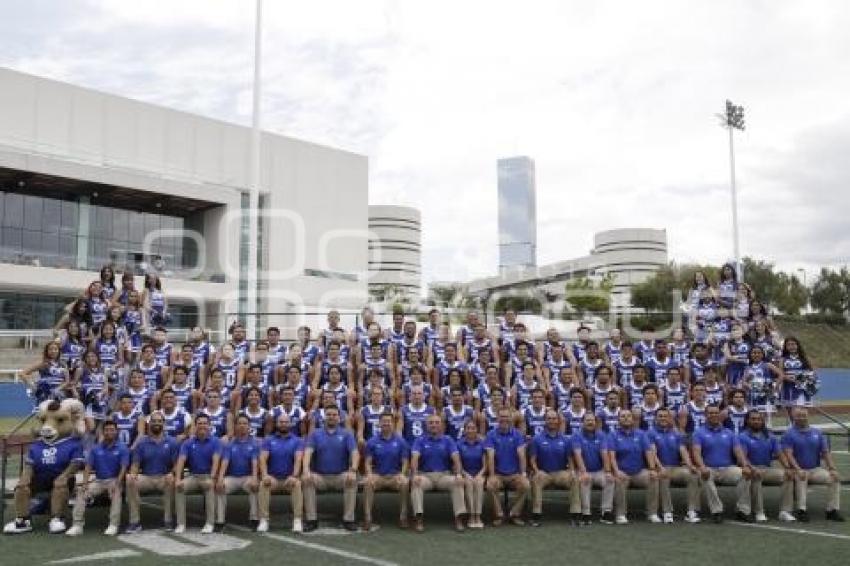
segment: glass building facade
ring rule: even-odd
[[[536,222],[536,193],[534,161],[528,157],[521,156],[497,160],[498,177],[499,251],[499,271],[514,268],[527,268],[536,266],[536,245],[537,241]]]
[[[197,259],[191,240],[181,236],[186,220],[179,215],[136,211],[92,202],[88,196],[76,195],[62,199],[22,193],[0,191],[0,262],[49,267],[98,271],[103,265],[113,264],[119,272],[127,268],[140,275],[152,267],[167,276],[179,277],[182,269],[193,266]],[[161,236],[151,240],[150,245],[145,250],[145,237],[161,230],[167,230]]]

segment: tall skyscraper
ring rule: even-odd
[[[534,161],[525,155],[498,160],[499,234],[499,266],[500,272],[513,269],[536,268],[536,245],[537,241],[536,220],[536,193]]]

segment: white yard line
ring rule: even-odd
[[[793,533],[804,535],[817,536],[850,541],[850,535],[846,535],[819,531],[778,526],[748,523],[736,523],[736,525],[775,531]]]
[[[265,533],[257,536],[262,536],[280,542],[329,554],[350,560],[372,564],[376,566],[401,566],[397,563],[383,560],[328,546],[324,544],[318,544],[300,540],[295,538],[273,533]],[[227,523],[227,527],[239,532],[250,533],[255,533],[249,528],[244,526]],[[151,503],[145,502],[141,502],[142,505],[162,510],[161,506]],[[189,513],[197,519],[199,515]]]
[[[120,549],[111,551],[94,554],[86,555],[70,558],[51,561],[46,564],[66,564],[82,562],[87,562],[97,560],[112,560],[126,557],[139,556],[143,553],[128,549]]]

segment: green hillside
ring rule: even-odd
[[[783,336],[795,336],[801,340],[812,363],[817,367],[834,368],[850,368],[850,326],[839,326],[801,322],[792,322],[779,319],[775,322]]]

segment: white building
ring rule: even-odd
[[[382,205],[370,205],[369,210],[369,228],[370,232],[369,247],[369,289],[371,294],[378,296],[386,289],[394,289],[407,296],[416,296],[420,295],[421,277],[421,215],[419,210],[411,207]]]
[[[139,274],[156,263],[164,277],[163,284],[181,328],[196,321],[213,328],[221,328],[239,313],[285,313],[299,308],[360,307],[366,299],[368,162],[363,156],[270,133],[262,133],[261,200],[259,306],[248,308],[244,283],[248,261],[247,221],[250,129],[240,126],[0,68],[0,328],[42,327],[53,322],[57,307],[80,293],[104,264],[114,263],[119,272],[125,266]],[[272,315],[257,322],[289,326],[291,321]]]
[[[561,261],[533,269],[509,271],[498,276],[474,280],[465,284],[470,294],[486,298],[519,290],[534,289],[550,297],[561,298],[565,295],[565,285],[568,280],[578,278],[611,276],[613,280],[612,299],[612,309],[621,310],[630,307],[630,286],[644,281],[660,268],[668,264],[666,229],[624,228],[599,232],[594,235],[594,246],[589,255],[574,259]]]

